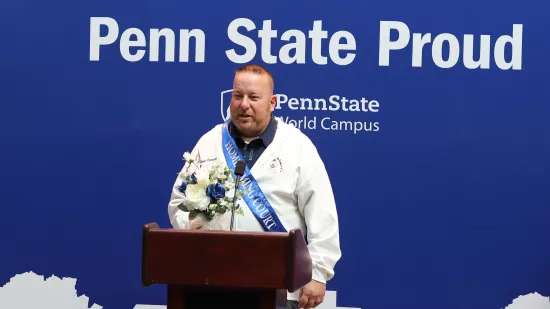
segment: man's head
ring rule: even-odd
[[[273,93],[274,89],[274,81],[270,72],[265,68],[259,65],[247,65],[236,70],[233,87],[233,91],[230,105],[231,117],[233,122],[238,129],[241,135],[248,137],[255,137],[260,135],[268,125],[276,103],[276,97]]]

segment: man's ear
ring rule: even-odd
[[[276,95],[272,95],[270,104],[271,106],[271,112],[273,112],[277,103],[277,97]]]

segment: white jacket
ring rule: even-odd
[[[251,170],[252,174],[287,231],[299,227],[308,241],[308,247],[313,263],[312,279],[324,283],[334,277],[334,266],[341,256],[339,241],[339,233],[338,218],[331,184],[324,165],[315,147],[309,138],[293,126],[284,123],[280,118],[278,124],[274,140],[264,151]],[[222,145],[222,131],[223,125],[219,124],[201,137],[191,153],[195,157],[199,152],[202,164],[214,165],[220,163],[226,165]],[[188,213],[178,209],[177,205],[183,202],[184,196],[178,189],[182,181],[178,176],[173,187],[168,209],[170,221],[174,228],[188,229]],[[260,232],[265,231],[245,202],[241,200],[240,204],[245,216],[235,215],[235,230]],[[288,300],[299,300],[299,291],[288,295]],[[187,169],[187,163],[182,170]]]

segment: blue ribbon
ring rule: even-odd
[[[243,199],[265,231],[272,232],[287,232],[267,199],[260,188],[257,182],[251,173],[248,166],[246,166],[245,171],[241,179],[241,184],[245,191],[250,191],[243,195]],[[226,162],[229,168],[234,171],[237,162],[244,159],[237,146],[234,140],[229,133],[228,126],[231,120],[230,118],[224,125],[222,129],[222,146]],[[232,176],[236,179],[236,174]]]

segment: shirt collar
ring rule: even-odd
[[[267,147],[271,144],[274,139],[277,128],[277,122],[274,116],[271,116],[271,119],[268,125],[264,131],[262,132],[258,138],[264,143],[265,147]],[[231,121],[229,130],[230,134],[235,140],[240,139],[242,140],[234,123]]]

